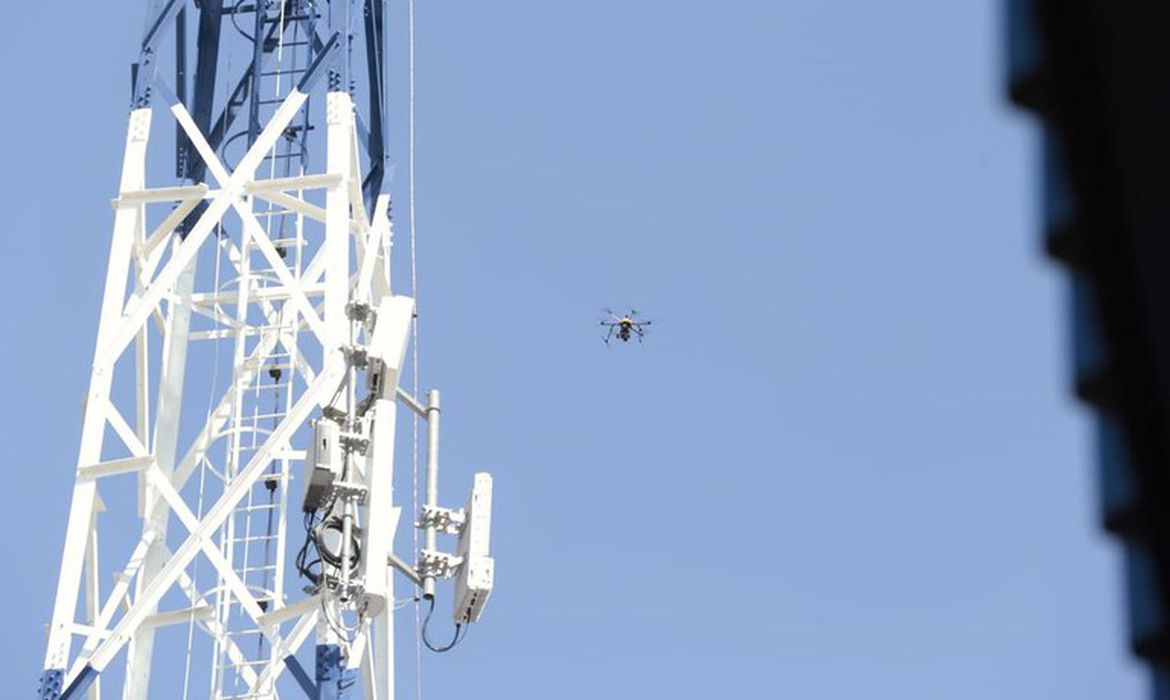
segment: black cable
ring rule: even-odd
[[[239,7],[243,2],[243,0],[237,0],[230,13],[232,23],[237,32],[249,42],[255,44],[257,39],[252,35],[247,33],[238,23],[237,16]],[[259,2],[257,2],[255,12],[265,12],[266,17],[266,11],[262,9]]]
[[[428,625],[434,611],[435,605],[435,600],[431,596],[429,608],[421,628],[421,638],[426,647],[433,652],[440,653],[446,652],[454,648],[462,639],[460,634],[461,629],[465,629],[461,623],[456,623],[455,628],[455,633],[450,643],[445,646],[436,647],[430,641],[427,634]]]
[[[332,516],[322,521],[314,530],[315,545],[319,555],[324,563],[339,569],[342,565],[342,557],[341,552],[334,552],[325,544],[324,535],[326,531],[332,530],[343,536],[344,530],[343,518],[336,516]],[[361,559],[361,547],[360,540],[356,531],[351,531],[351,550],[349,560],[350,569],[357,567]]]
[[[265,567],[271,565],[271,541],[273,537],[275,504],[275,495],[278,484],[277,479],[278,475],[276,461],[270,462],[268,475],[264,482],[269,498],[264,543],[264,552],[263,563]],[[278,420],[276,416],[279,411],[279,394],[273,390],[273,405],[272,432],[277,429]],[[266,567],[261,573],[262,577],[261,589],[267,598],[271,593],[267,587],[269,583],[269,572]],[[281,372],[279,368],[271,367],[268,372],[275,386],[280,382]],[[264,656],[265,635],[258,635],[258,659]],[[265,613],[275,601],[275,595],[259,603],[261,608]],[[252,531],[249,525],[249,537]]]
[[[299,573],[315,586],[321,585],[324,579],[324,571],[316,572],[311,569],[317,565],[323,566],[321,551],[323,549],[319,541],[319,534],[326,522],[325,514],[331,512],[336,502],[336,494],[330,501],[319,509],[304,512],[303,524],[306,532],[306,538],[298,552],[294,563]],[[317,552],[317,558],[308,562],[310,546]],[[355,551],[360,558],[360,544]],[[322,520],[317,522],[317,514],[321,514]],[[335,558],[340,563],[340,556]]]
[[[295,558],[294,564],[299,574],[307,579],[314,585],[319,585],[322,576],[311,568],[321,563],[320,557],[308,562],[309,550],[310,546],[317,547],[312,533],[315,529],[316,511],[306,512],[303,521],[305,532],[305,539]]]

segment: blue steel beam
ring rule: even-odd
[[[184,0],[168,0],[167,4],[161,9],[147,31],[142,42],[138,59],[135,63],[132,109],[148,107],[150,102],[150,93],[158,67],[158,53],[159,45],[175,21],[177,16],[184,5]]]
[[[248,133],[247,145],[249,149],[259,136],[262,126],[260,120],[260,92],[256,81],[260,72],[254,70],[252,87],[250,94]],[[264,29],[267,10],[258,5],[254,13],[253,34],[253,53],[251,65],[256,66],[262,65],[267,42],[260,39]]]
[[[192,101],[188,107],[195,125],[206,134],[210,123],[218,71],[223,9],[221,2],[205,3],[200,9],[199,24],[197,38],[197,59]],[[206,165],[192,145],[186,142],[187,150],[184,157],[186,165],[183,175],[196,183],[205,179]],[[177,94],[182,101],[184,94],[180,88]]]
[[[178,100],[186,105],[187,100],[187,31],[186,27],[187,9],[185,5],[180,11],[176,19],[175,30],[175,88]],[[189,149],[188,138],[180,125],[176,122],[174,126],[175,130],[175,139],[176,177],[181,179],[186,176],[186,155]]]
[[[298,83],[297,89],[303,93],[307,93],[326,71],[330,69],[341,55],[341,37],[340,32],[334,32],[310,65]]]
[[[386,151],[384,138],[385,128],[385,116],[384,105],[385,85],[383,65],[384,49],[384,0],[365,0],[364,17],[366,52],[369,89],[369,135],[366,140],[366,147],[369,160],[369,170],[363,181],[363,197],[367,211],[373,211],[374,200],[381,191],[384,176]]]
[[[318,690],[312,677],[310,677],[295,655],[290,655],[285,657],[285,665],[291,676],[297,681],[305,695],[310,700],[316,700],[318,696]]]
[[[339,645],[333,644],[319,644],[316,649],[316,683],[318,700],[349,700],[353,695],[352,691],[358,680],[358,674],[356,670],[347,668]]]
[[[209,128],[203,130],[211,147],[218,150],[222,145],[240,110],[250,99],[254,82],[262,69],[263,58],[274,50],[275,46],[273,40],[280,25],[272,24],[262,43],[264,49],[260,55],[260,62],[252,61],[237,82],[219,115],[213,123],[208,119]],[[295,20],[305,21],[291,12],[286,12],[284,29]],[[323,45],[314,33],[315,44],[314,50],[318,52]]]
[[[192,103],[189,107],[194,123],[206,135],[211,117],[218,69],[222,26],[223,5],[219,2],[203,4],[200,8],[199,25],[197,37],[197,60]],[[183,150],[177,155],[179,176],[194,182],[203,182],[206,177],[206,164],[180,127],[175,125],[182,138],[180,145]],[[178,228],[180,236],[185,237],[187,231],[202,215],[207,205],[202,201]],[[184,101],[185,86],[179,84],[176,95],[180,101]],[[185,34],[177,31],[176,43],[185,44]]]

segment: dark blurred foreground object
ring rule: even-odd
[[[1068,268],[1072,284],[1072,348],[1075,393],[1095,410],[1103,527],[1124,542],[1130,642],[1135,653],[1152,666],[1156,699],[1170,698],[1170,409],[1170,0],[1007,0],[1009,92],[1012,102],[1038,116],[1043,129],[1043,232],[1046,251]]]

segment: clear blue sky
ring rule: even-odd
[[[426,697],[576,698],[1142,698],[1147,680],[1126,653],[1119,553],[1099,530],[1089,423],[1069,397],[1063,277],[1038,252],[1033,125],[1004,105],[997,3],[768,1],[578,3],[502,0],[490,3],[419,3],[418,211],[424,383],[445,389],[444,488],[461,493],[477,468],[496,473],[497,588],[484,619],[457,653],[425,659]],[[2,579],[7,697],[31,697],[39,674],[79,433],[78,409],[91,357],[126,115],[128,68],[143,23],[144,3],[21,3],[10,10],[0,61],[7,102],[0,114],[6,218],[2,366],[8,369],[1,436],[7,448],[8,575]],[[644,308],[657,322],[645,346],[605,349],[598,336],[597,309],[627,303]],[[404,697],[411,697],[410,641],[400,639]]]

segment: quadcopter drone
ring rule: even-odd
[[[607,334],[603,340],[608,347],[611,339],[615,337],[623,342],[628,342],[635,335],[641,344],[645,334],[645,327],[651,325],[651,320],[638,320],[639,311],[632,309],[626,314],[619,317],[606,308],[605,313],[609,319],[601,321],[599,324],[608,328]]]

